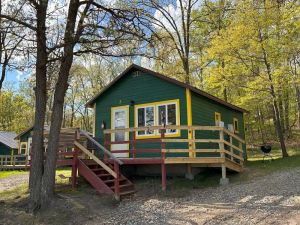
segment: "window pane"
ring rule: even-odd
[[[145,109],[143,108],[139,108],[138,111],[138,127],[144,127],[145,125]],[[139,136],[140,135],[145,134],[145,131],[138,131]]]
[[[158,125],[162,125],[166,124],[166,106],[164,105],[160,106],[158,108]]]
[[[146,126],[154,126],[154,107],[146,107]],[[145,133],[149,134],[153,134],[155,132],[152,130],[150,130]]]
[[[168,105],[168,118],[167,122],[168,120],[168,125],[176,125],[176,109],[175,104],[171,104],[173,105]]]
[[[168,125],[176,125],[176,106],[175,104],[171,104],[166,107],[168,107],[167,114],[168,112],[168,117],[167,119]],[[173,133],[176,133],[176,129],[172,129],[167,132]]]

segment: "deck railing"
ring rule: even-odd
[[[113,153],[128,153],[130,158],[139,158],[138,154],[141,153],[145,154],[156,153],[156,155],[151,157],[159,157],[163,159],[184,157],[193,158],[205,157],[208,158],[214,157],[225,158],[235,163],[242,165],[244,160],[243,155],[243,146],[245,142],[243,139],[234,133],[223,127],[215,126],[197,126],[175,125],[169,125],[165,126],[153,126],[149,127],[127,128],[108,129],[104,130],[104,141],[106,149],[110,149],[111,145],[118,145],[127,144],[129,145],[128,149],[124,149],[112,150]],[[160,135],[156,138],[148,137],[137,137],[137,131],[154,131]],[[112,141],[111,135],[116,133],[127,133],[127,140],[121,141]],[[167,130],[173,130],[180,131],[180,137],[168,137]],[[143,148],[139,145],[143,143],[146,144],[157,143],[151,148]],[[210,138],[205,138],[206,135]]]
[[[24,169],[29,168],[29,163],[28,156],[26,155],[0,155],[0,170],[15,169]]]

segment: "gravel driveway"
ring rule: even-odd
[[[159,192],[160,186],[151,187],[140,190],[133,196],[129,199],[125,199],[119,203],[112,202],[110,197],[98,194],[91,188],[87,187],[83,191],[72,193],[61,192],[60,197],[56,201],[45,213],[38,216],[37,217],[26,213],[12,203],[8,204],[0,205],[0,224],[86,224],[90,225],[103,224],[159,224],[192,224],[236,224],[240,225],[255,224],[288,224],[292,225],[300,224],[300,168],[287,171],[277,172],[267,176],[258,178],[247,183],[235,183],[222,187],[217,187],[188,190],[182,195],[175,194],[170,194],[164,195]],[[8,183],[12,184],[16,182],[24,182],[29,178],[24,175],[12,178]]]
[[[0,179],[0,192],[16,188],[18,186],[24,183],[27,183],[29,179],[29,174],[17,174],[19,175],[14,175],[4,178]]]
[[[103,214],[87,224],[99,224],[100,220],[102,224],[244,224],[300,224],[300,168],[288,171],[275,173],[269,176],[263,177],[249,183],[235,184],[231,184],[225,187],[221,187],[195,190],[188,197],[178,198],[151,198],[122,201],[120,205],[114,211],[107,212],[109,216],[103,218]]]

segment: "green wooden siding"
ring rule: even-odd
[[[99,142],[104,144],[103,130],[102,132],[101,125],[102,121],[104,121],[108,130],[111,126],[111,107],[129,105],[132,100],[135,105],[161,101],[179,99],[180,109],[180,123],[184,125],[187,124],[186,101],[185,88],[176,85],[142,72],[137,73],[133,71],[123,77],[96,100],[96,122],[95,135]],[[160,149],[160,144],[140,144],[135,147],[144,149],[149,148],[154,149],[152,148]],[[134,106],[129,106],[129,115],[130,119],[129,126],[134,128]],[[154,153],[141,153],[136,155],[139,157],[153,157],[158,155]],[[182,132],[180,137],[187,137],[187,132]]]
[[[221,115],[221,119],[224,123],[225,128],[228,128],[228,124],[233,124],[233,118],[237,118],[239,126],[239,136],[244,139],[245,138],[244,129],[243,113],[240,112],[220,104],[204,97],[194,93],[193,92],[191,96],[192,106],[192,115],[193,125],[211,126],[215,126],[215,112],[219,112]],[[196,136],[198,138],[206,138],[210,139],[219,138],[219,132],[215,131],[197,131]],[[211,143],[207,144],[203,143],[197,143],[196,147],[201,149],[202,148],[206,148],[211,149],[218,148],[218,144]],[[207,154],[207,156],[214,156],[214,154]],[[225,141],[228,137],[225,134]],[[244,148],[245,151],[245,145]],[[233,143],[236,144],[238,143]]]
[[[186,93],[185,88],[158,78],[147,73],[132,71],[127,74],[102,94],[95,102],[96,105],[95,110],[96,115],[95,128],[95,136],[98,141],[103,144],[104,140],[103,130],[101,128],[102,120],[106,125],[106,129],[111,129],[111,108],[113,107],[129,105],[129,126],[134,128],[134,105],[170,100],[179,99],[180,109],[180,125],[187,125],[187,116]],[[193,125],[211,126],[215,126],[215,112],[221,113],[221,118],[225,123],[225,128],[229,124],[233,124],[233,117],[237,118],[239,122],[239,135],[244,139],[244,131],[243,114],[240,112],[225,106],[192,92],[191,94]],[[197,138],[219,138],[219,132],[203,131],[196,133]],[[155,144],[137,144],[135,149],[160,149],[160,144]],[[166,148],[184,148],[188,149],[188,143],[167,143]],[[195,147],[200,148],[218,148],[218,144],[199,144]],[[151,157],[160,156],[160,154],[152,153],[138,153],[136,157]],[[188,153],[184,154],[180,153],[168,153],[167,156],[175,156],[188,157]],[[181,131],[181,138],[187,138],[187,131]],[[214,156],[209,154],[205,156]]]
[[[31,137],[31,131],[34,129],[32,129],[28,131],[27,132],[20,136],[20,142],[28,142],[28,138]]]
[[[14,149],[12,149],[4,144],[2,143],[0,143],[0,155],[11,155],[13,150]]]

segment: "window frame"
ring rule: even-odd
[[[215,112],[215,125],[217,125],[217,121],[219,122],[222,121],[221,113],[219,112]],[[219,120],[217,120],[217,116],[218,118],[219,116]]]
[[[142,104],[135,105],[134,110],[134,123],[135,127],[138,127],[138,109],[142,108],[153,107],[154,107],[154,125],[152,126],[159,126],[158,123],[158,117],[159,119],[158,111],[158,107],[161,106],[165,105],[167,109],[168,104],[169,105],[175,104],[176,121],[176,125],[180,125],[180,106],[179,99],[175,99],[173,100],[161,101],[157,102],[153,102]],[[138,132],[136,132],[136,139],[158,138],[161,137],[161,136],[158,130],[154,130],[154,134],[138,134]],[[180,137],[180,130],[178,130],[174,133],[168,132],[166,130],[165,136],[168,137]],[[167,111],[166,109],[166,113],[167,115]],[[145,122],[146,124],[146,119]]]
[[[20,142],[19,153],[21,155],[25,155],[27,154],[27,149],[28,145],[27,142]],[[23,154],[22,153],[22,145],[25,145],[25,153]]]
[[[237,133],[238,135],[239,131],[239,122],[238,118],[234,117],[233,120],[233,127],[234,133]],[[237,124],[237,128],[235,125],[235,121]]]
[[[153,116],[154,120],[153,122],[153,126],[155,126],[155,120],[156,122],[155,113],[155,108],[156,108],[154,104],[148,104],[150,105],[137,106],[135,109],[135,127],[139,127],[138,124],[138,110],[140,109],[144,109],[144,124],[146,124],[146,108],[154,107],[153,108]],[[136,137],[145,136],[145,137],[150,136],[151,136],[155,135],[155,131],[154,130],[153,134],[138,134],[140,133],[136,132]],[[146,126],[147,125],[143,126],[146,127]]]

